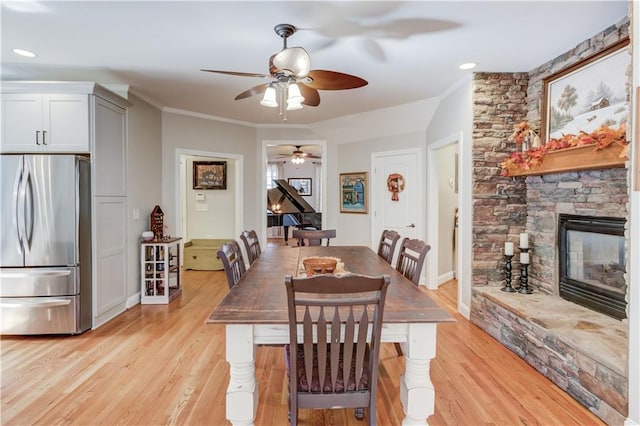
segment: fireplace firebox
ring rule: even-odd
[[[626,264],[624,231],[625,218],[595,217],[560,214],[559,219],[558,234],[559,250],[559,295],[565,299],[620,320],[626,318],[626,299],[627,287],[625,278]]]

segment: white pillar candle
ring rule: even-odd
[[[513,250],[514,247],[512,242],[505,242],[504,253],[506,255],[513,255],[514,251]]]
[[[529,264],[529,253],[521,253],[520,256],[520,263],[523,264]]]
[[[528,240],[528,234],[526,233],[520,233],[520,248],[527,248],[529,247]]]

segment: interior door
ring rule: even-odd
[[[423,177],[421,172],[422,168],[422,149],[376,153],[372,154],[372,166],[371,203],[373,215],[372,226],[372,248],[376,250],[382,231],[386,229],[397,231],[402,237],[417,238],[424,238],[423,211]]]

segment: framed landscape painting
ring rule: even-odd
[[[368,189],[367,172],[359,172],[355,173],[341,173],[339,182],[340,186],[340,213],[367,213],[368,209],[368,202],[367,193]]]
[[[596,54],[544,79],[541,118],[541,134],[544,144],[553,138],[560,138],[566,134],[577,135],[582,131],[589,133],[603,125],[615,129],[626,123],[629,106],[626,90],[627,78],[627,70],[631,60],[628,50],[629,39],[625,39]]]

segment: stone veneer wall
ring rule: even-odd
[[[524,231],[526,224],[526,180],[500,176],[499,164],[514,148],[514,144],[506,141],[513,130],[514,125],[524,120],[527,113],[525,95],[529,81],[527,73],[508,74],[504,73],[475,73],[473,84],[473,109],[474,113],[473,134],[473,244],[472,271],[473,285],[502,285],[504,278],[502,270],[504,264],[502,255],[505,241],[510,239],[517,248],[519,233]],[[514,269],[514,279],[519,275]]]
[[[628,214],[627,206],[629,201],[627,180],[629,171],[625,168],[552,174],[527,177],[527,229],[533,242],[531,246],[531,262],[529,270],[529,283],[543,293],[558,295],[558,272],[557,233],[559,213],[603,217],[627,218]]]
[[[542,65],[529,73],[478,73],[474,75],[473,180],[473,236],[472,277],[474,289],[472,297],[471,321],[488,332],[609,424],[621,424],[627,414],[627,379],[622,372],[617,372],[593,359],[587,351],[567,344],[558,336],[531,322],[522,313],[499,304],[481,292],[482,286],[503,286],[503,253],[504,241],[512,241],[517,248],[519,232],[529,231],[532,250],[531,284],[543,293],[555,294],[556,259],[551,252],[555,246],[557,213],[594,213],[599,216],[627,217],[628,169],[616,169],[515,178],[499,176],[499,164],[516,146],[506,141],[516,123],[527,120],[539,131],[543,78],[628,36],[629,19],[625,18],[566,53]],[[518,270],[514,267],[514,283],[518,282]]]

